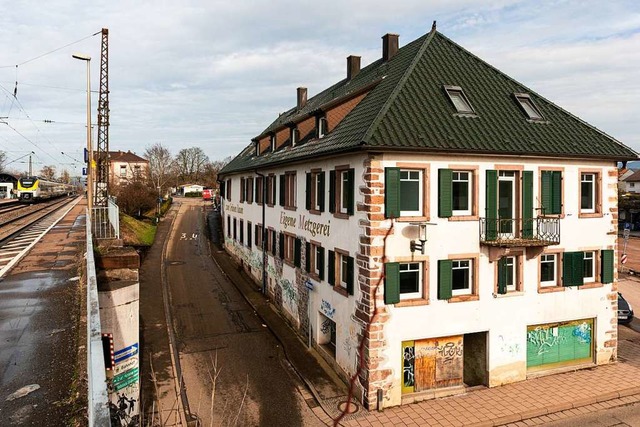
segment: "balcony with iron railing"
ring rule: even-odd
[[[510,219],[480,218],[480,243],[484,245],[496,247],[540,247],[560,244],[560,222],[559,218],[551,218],[537,217],[539,218],[519,219]]]

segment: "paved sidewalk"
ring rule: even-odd
[[[346,426],[496,426],[503,425],[518,426],[541,425],[556,420],[612,407],[640,402],[640,334],[622,325],[619,329],[618,363],[537,378],[494,388],[482,388],[462,395],[420,402],[386,409],[381,412],[360,409],[357,413],[346,416],[340,424]],[[309,387],[320,406],[314,409],[314,413],[329,426],[339,414],[334,403],[346,400],[346,387],[313,349],[309,350],[253,283],[224,250],[214,247],[213,256],[216,261],[282,343],[290,362]],[[215,228],[211,233],[215,243],[217,238]],[[210,225],[216,224],[210,216]]]

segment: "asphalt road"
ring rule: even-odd
[[[206,425],[277,426],[312,426],[321,425],[299,393],[300,382],[289,366],[277,341],[232,284],[227,280],[211,258],[205,227],[202,201],[184,199],[170,234],[165,262],[175,334],[190,411]]]

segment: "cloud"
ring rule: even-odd
[[[11,95],[0,89],[0,117],[9,115],[9,122],[37,145],[30,144],[6,126],[0,126],[0,150],[9,146],[16,157],[33,148],[44,161],[68,162],[59,152],[80,154],[85,143],[85,64],[71,58],[71,52],[82,52],[92,56],[92,89],[98,91],[100,36],[95,36],[17,67],[10,67],[95,33],[104,27],[109,28],[110,148],[143,152],[145,147],[161,141],[175,154],[182,148],[200,146],[212,160],[236,154],[281,113],[295,105],[295,88],[304,85],[312,96],[345,76],[347,55],[362,55],[363,66],[381,57],[381,36],[388,32],[400,33],[401,46],[430,30],[432,21],[437,20],[439,30],[467,49],[554,102],[640,151],[640,133],[633,117],[634,107],[640,103],[640,84],[635,77],[639,59],[640,6],[634,1],[586,1],[552,0],[533,2],[514,0],[475,1],[471,0],[406,0],[400,3],[379,0],[327,1],[183,1],[97,2],[52,0],[46,3],[31,1],[18,2],[0,15],[0,35],[4,41],[0,58],[0,84],[11,92],[16,80],[23,111],[12,105]],[[93,94],[92,116],[95,123],[97,92]],[[43,119],[56,121],[45,125]]]

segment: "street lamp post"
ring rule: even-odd
[[[92,166],[93,158],[92,142],[91,137],[91,97],[90,74],[90,65],[91,57],[83,54],[73,54],[72,57],[79,60],[85,61],[87,65],[87,91],[86,89],[87,97],[87,150],[88,154],[87,171],[87,200],[89,211],[89,217],[92,218],[93,196],[93,170]]]

